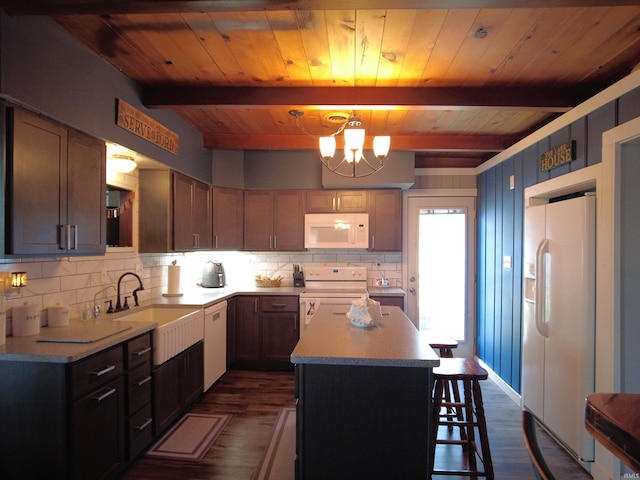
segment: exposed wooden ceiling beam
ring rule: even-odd
[[[431,135],[405,135],[391,136],[391,150],[424,151],[487,152],[492,153],[499,152],[521,139],[521,136],[503,135],[451,135],[443,134]],[[240,134],[205,134],[203,136],[203,146],[209,148],[223,149],[264,150],[314,150],[318,148],[317,140],[305,135],[262,135]],[[370,138],[365,143],[365,149],[371,149]]]
[[[526,88],[458,87],[454,88],[436,87],[411,88],[399,87],[195,87],[175,86],[171,87],[145,87],[142,91],[142,103],[149,108],[166,108],[190,106],[208,106],[250,109],[271,108],[276,106],[311,109],[315,107],[325,109],[343,108],[360,109],[381,107],[391,109],[396,106],[406,109],[426,110],[431,109],[502,109],[535,110],[553,112],[566,112],[601,89],[551,88]]]
[[[295,1],[277,0],[0,0],[0,7],[5,9],[9,14],[30,15],[104,14],[171,13],[230,11],[299,10],[389,9],[390,5],[388,0],[357,0],[346,2],[342,0],[299,0]],[[541,8],[606,6],[627,5],[637,6],[637,0],[530,0],[526,1],[518,0],[397,0],[392,4],[393,9],[415,9],[524,8]]]

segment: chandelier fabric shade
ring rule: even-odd
[[[295,117],[298,128],[307,135],[317,139],[320,153],[320,159],[323,165],[337,175],[354,178],[364,177],[375,173],[385,166],[390,148],[390,136],[375,136],[373,140],[373,151],[377,161],[369,161],[364,152],[364,147],[366,132],[361,126],[361,121],[354,110],[349,118],[331,135],[316,137],[307,131],[300,122],[300,118],[305,113],[299,110],[292,110],[288,113]],[[343,134],[344,146],[342,158],[336,156],[337,143],[335,137],[341,133]]]

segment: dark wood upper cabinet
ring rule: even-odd
[[[209,186],[184,175],[164,169],[139,170],[139,198],[140,212],[139,235],[139,252],[144,253],[155,253],[211,249],[211,206]]]
[[[244,250],[268,250],[291,251],[303,250],[305,199],[304,192],[299,190],[250,190],[244,192]]]
[[[327,213],[340,212],[363,213],[367,211],[367,190],[310,190],[306,192],[306,198],[307,202],[306,213]]]
[[[58,124],[45,118],[17,108],[9,108],[8,112],[9,122],[8,137],[7,188],[6,253],[18,255],[87,255],[104,254],[106,247],[106,219],[105,215],[106,193],[106,148],[104,142]]]
[[[212,205],[212,228],[213,232],[212,239],[213,249],[218,250],[242,250],[243,246],[244,212],[244,194],[243,190],[228,188],[216,187],[212,187],[211,191]]]
[[[368,191],[369,233],[369,251],[402,251],[402,190],[388,189],[386,190],[372,190]]]

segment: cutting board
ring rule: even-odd
[[[77,343],[92,343],[125,331],[131,329],[132,326],[122,325],[118,322],[107,322],[103,323],[93,322],[85,322],[63,327],[42,328],[37,339],[38,342]]]

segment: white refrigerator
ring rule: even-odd
[[[595,366],[595,194],[587,195],[547,204],[527,207],[525,211],[525,234],[523,258],[523,287],[522,404],[578,458],[584,461],[593,461],[595,440],[584,429],[584,405],[586,396],[594,390]]]

